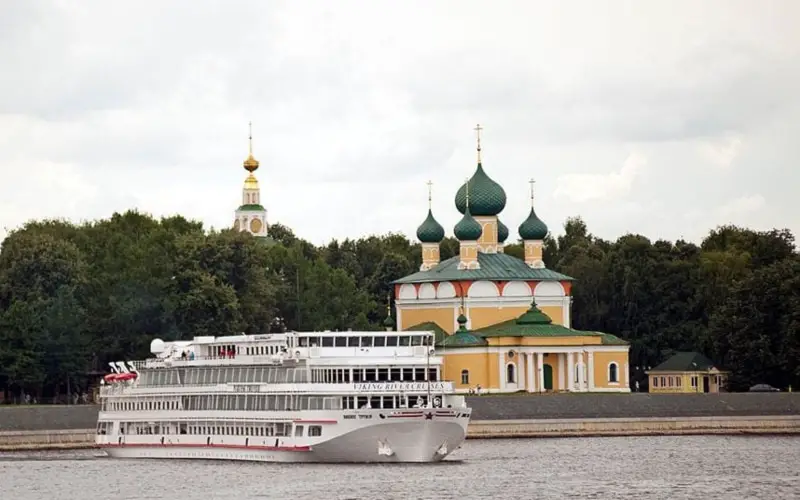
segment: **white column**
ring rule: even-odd
[[[577,380],[577,392],[585,392],[586,388],[586,381],[585,370],[586,366],[584,362],[583,352],[576,353],[578,359],[577,366],[578,375]]]
[[[526,353],[525,358],[526,374],[527,372],[526,388],[527,392],[534,392],[534,374],[533,370],[534,354],[532,353]]]
[[[504,352],[499,352],[498,355],[499,374],[498,383],[498,390],[500,391],[504,390],[506,384],[505,381],[505,367]]]
[[[569,392],[573,392],[575,388],[574,384],[575,372],[575,364],[574,353],[570,352],[567,355],[567,378],[566,376],[567,383],[566,390]]]
[[[595,387],[594,374],[594,363],[593,352],[589,350],[588,355],[588,391],[594,391]]]
[[[557,353],[558,358],[559,368],[559,373],[558,390],[566,390],[567,385],[566,378],[566,359],[567,353]]]
[[[536,353],[537,363],[537,377],[539,392],[545,392],[543,369],[544,363],[543,365],[544,353]]]

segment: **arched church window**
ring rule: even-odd
[[[611,383],[619,383],[618,367],[617,363],[613,362],[609,364],[608,371],[608,381]]]
[[[509,383],[516,383],[516,368],[514,364],[510,362],[507,366],[507,373],[506,382]]]
[[[469,383],[469,371],[465,369],[461,371],[461,384],[464,385],[468,385]]]

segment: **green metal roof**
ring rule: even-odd
[[[463,214],[466,212],[467,204],[467,187],[469,187],[469,208],[473,215],[483,216],[500,214],[506,204],[506,194],[503,188],[486,174],[481,163],[478,163],[476,171],[468,181],[460,187],[456,194],[455,200],[455,204],[458,211]]]
[[[437,347],[473,347],[486,346],[487,342],[485,339],[466,330],[462,331],[457,331],[452,335],[447,336],[444,340],[436,344]]]
[[[507,239],[509,235],[509,230],[507,226],[503,222],[498,219],[497,221],[497,225],[498,243],[504,243]]]
[[[465,269],[460,271],[457,267],[460,259],[458,255],[441,262],[429,270],[417,272],[394,281],[393,284],[434,282],[460,280],[468,280],[472,281],[483,280],[510,281],[532,280],[539,281],[572,281],[573,278],[546,268],[540,269],[534,269],[530,267],[522,260],[507,254],[501,253],[492,254],[479,252],[477,257],[481,269]]]
[[[441,342],[447,337],[447,333],[436,322],[430,321],[415,325],[405,329],[405,331],[434,331],[435,344],[439,344]]]
[[[471,215],[469,208],[468,208],[460,221],[454,226],[454,236],[460,241],[476,241],[481,237],[483,229],[481,225]]]
[[[533,206],[532,205],[528,218],[520,225],[518,230],[520,237],[524,240],[544,240],[548,233],[548,229],[546,225],[536,214]]]
[[[424,243],[439,243],[444,239],[445,235],[444,229],[434,218],[431,210],[429,210],[426,218],[417,230],[417,238]]]
[[[703,355],[697,352],[678,352],[662,363],[651,369],[648,373],[657,372],[682,372],[705,371],[714,367],[713,362]]]
[[[245,204],[240,206],[237,210],[240,211],[264,211],[265,209],[262,205],[258,204]]]

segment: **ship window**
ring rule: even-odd
[[[429,368],[428,371],[428,376],[430,381],[438,381],[437,370],[435,367],[433,368]]]
[[[373,345],[373,337],[362,337],[361,340],[361,347],[372,347]]]
[[[349,337],[348,340],[348,347],[359,347],[360,345],[360,338],[358,337]]]
[[[334,343],[334,341],[333,337],[322,337],[322,347],[333,347]]]
[[[422,342],[423,337],[421,336],[414,336],[412,337],[411,338],[411,345],[414,346],[418,346],[423,345]]]
[[[313,426],[309,426],[308,436],[311,437],[318,437],[322,435],[322,427],[320,426],[317,425]]]
[[[468,385],[469,383],[469,371],[465,369],[461,371],[461,384],[464,385]]]
[[[365,381],[368,382],[375,382],[377,378],[376,369],[374,368],[367,368],[365,371]]]
[[[412,381],[413,379],[413,369],[411,368],[403,368],[402,371],[402,380],[405,381]]]
[[[394,382],[402,380],[401,376],[402,372],[400,368],[399,368],[394,367],[390,369],[390,381],[394,381]]]
[[[302,437],[303,435],[303,431],[304,429],[302,425],[296,425],[295,428],[295,437]]]
[[[425,380],[425,372],[426,372],[425,368],[415,368],[414,371],[414,380],[417,381],[421,381]]]
[[[379,368],[378,371],[378,381],[388,381],[389,379],[389,369],[387,368]]]
[[[374,338],[374,346],[377,347],[384,347],[386,344],[386,337],[380,336]]]
[[[399,346],[409,346],[410,344],[410,337],[408,336],[400,336],[399,339]]]
[[[319,345],[319,337],[309,337],[309,345],[312,347],[318,347]]]
[[[335,340],[335,346],[338,347],[346,347],[347,345],[347,338],[345,337],[336,337]]]
[[[387,340],[386,346],[389,347],[396,347],[398,344],[398,337],[396,336],[388,336],[386,340]]]

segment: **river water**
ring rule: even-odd
[[[421,465],[339,465],[277,464],[199,461],[117,460],[97,457],[94,450],[0,454],[0,500],[91,500],[288,499],[527,499],[724,499],[728,500],[800,498],[800,437],[762,437],[684,436],[658,437],[486,440],[469,440],[444,463]]]

